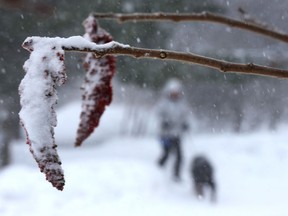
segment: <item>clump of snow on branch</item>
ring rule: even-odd
[[[26,141],[29,146],[30,151],[38,164],[41,171],[46,174],[46,179],[55,187],[62,191],[65,183],[63,171],[61,167],[61,162],[56,150],[57,145],[56,145],[54,137],[54,128],[57,124],[55,109],[57,98],[56,86],[59,86],[65,83],[66,79],[64,60],[64,52],[61,46],[56,43],[57,39],[34,37],[28,37],[21,46],[31,52],[30,57],[24,64],[25,76],[21,82],[19,88],[19,93],[21,97],[20,102],[22,108],[19,114],[21,124],[26,132]]]
[[[75,146],[80,146],[85,139],[90,136],[90,135],[99,124],[100,119],[104,111],[106,106],[110,104],[112,99],[112,90],[111,81],[115,72],[115,56],[107,55],[101,58],[97,58],[93,53],[88,53],[85,58],[83,64],[86,74],[84,82],[82,86],[82,109],[80,119],[80,123],[77,131],[77,135],[76,139]],[[85,33],[84,38],[90,41],[95,43],[99,46],[111,43],[112,39],[111,35],[99,26],[96,19],[92,16],[90,16],[82,23],[85,29]]]

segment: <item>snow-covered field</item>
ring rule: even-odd
[[[183,180],[179,183],[173,182],[171,176],[171,162],[163,170],[156,166],[156,160],[160,153],[159,143],[154,133],[149,133],[145,136],[133,137],[121,132],[121,128],[126,125],[123,119],[123,108],[113,105],[106,112],[99,129],[81,148],[74,148],[73,144],[80,108],[73,104],[58,111],[59,126],[56,131],[56,140],[59,145],[58,151],[62,160],[66,181],[64,191],[58,191],[45,180],[44,174],[40,173],[23,139],[13,143],[13,163],[8,167],[0,172],[0,216],[65,216],[91,216],[98,215],[149,216],[158,215],[172,216],[179,215],[184,216],[188,215],[207,216],[288,216],[288,139],[287,128],[283,127],[276,132],[263,131],[252,134],[190,134],[185,139],[183,145],[185,152],[185,158],[183,172]],[[210,203],[208,199],[198,200],[192,193],[191,181],[188,171],[190,161],[195,154],[206,154],[213,163],[218,187],[218,203]]]

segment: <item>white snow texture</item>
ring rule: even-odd
[[[132,137],[121,133],[123,128],[128,126],[122,118],[125,117],[125,107],[115,104],[109,106],[103,116],[101,124],[95,134],[89,138],[89,142],[76,150],[72,145],[79,116],[74,114],[79,112],[82,104],[74,102],[58,110],[59,124],[56,129],[56,139],[61,141],[66,146],[60,145],[58,150],[61,155],[66,178],[66,185],[64,191],[60,192],[54,189],[44,180],[22,140],[15,142],[12,146],[12,164],[0,172],[0,216],[52,216],[75,215],[92,216],[96,215],[115,216],[157,216],[161,215],[170,216],[180,215],[185,216],[197,215],[202,216],[273,216],[287,216],[288,166],[287,125],[275,132],[267,131],[260,131],[254,134],[189,134],[183,142],[184,162],[182,182],[176,183],[171,180],[173,158],[162,171],[156,165],[156,161],[160,154],[160,149],[158,140],[153,133],[140,137]],[[200,153],[206,155],[213,163],[218,188],[217,195],[217,203],[212,204],[207,200],[197,200],[192,191],[192,185],[189,173],[189,164],[192,158]],[[147,110],[146,123],[155,121],[151,110]],[[65,122],[64,119],[69,119],[69,123]]]

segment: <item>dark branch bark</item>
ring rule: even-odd
[[[130,14],[110,13],[94,13],[93,16],[100,19],[114,19],[120,22],[134,21],[138,22],[143,21],[171,21],[175,22],[194,21],[214,22],[227,25],[231,27],[238,28],[250,31],[270,37],[284,42],[288,43],[288,35],[284,33],[257,23],[249,22],[242,21],[215,14],[207,12],[200,13],[181,14],[173,13],[134,13]]]
[[[187,63],[196,64],[212,68],[219,70],[221,72],[233,72],[254,75],[258,75],[275,77],[282,78],[288,78],[288,70],[280,69],[258,65],[251,63],[245,64],[233,63],[219,60],[198,55],[191,53],[178,52],[174,51],[163,50],[149,49],[126,46],[116,43],[112,46],[106,46],[109,48],[102,48],[92,49],[86,48],[80,49],[76,47],[71,48],[65,47],[62,48],[66,51],[92,52],[99,58],[105,55],[124,55],[133,57],[138,58],[159,59],[164,60],[172,60]]]

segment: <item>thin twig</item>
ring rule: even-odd
[[[171,21],[175,22],[192,21],[197,21],[214,22],[223,24],[227,25],[231,27],[238,28],[251,31],[260,34],[288,43],[288,35],[284,33],[271,28],[255,23],[238,20],[224,16],[208,12],[204,12],[200,13],[191,13],[187,14],[169,13],[134,13],[130,14],[112,13],[93,13],[93,17],[100,19],[114,19],[120,22],[135,21],[133,22],[148,21]]]
[[[281,78],[288,78],[288,70],[280,69],[264,66],[258,65],[251,63],[246,64],[234,63],[229,62],[206,57],[198,55],[192,53],[188,53],[173,51],[152,49],[138,48],[136,47],[124,46],[116,42],[113,46],[107,46],[107,48],[96,48],[98,49],[82,48],[82,49],[75,47],[62,47],[66,51],[92,52],[99,58],[105,55],[123,55],[138,58],[158,59],[165,60],[174,60],[174,61],[200,65],[216,69],[222,72],[238,73],[254,75],[258,75],[274,77]]]

